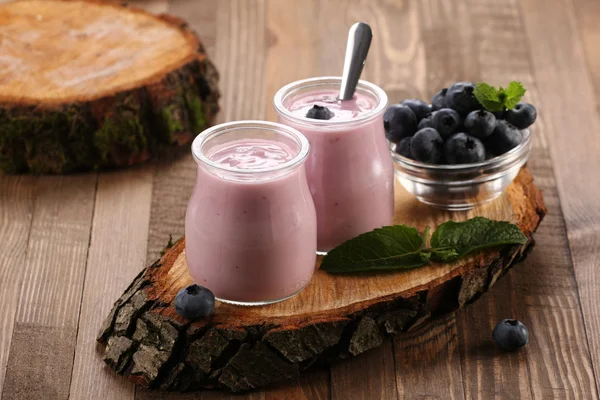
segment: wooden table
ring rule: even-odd
[[[439,88],[457,80],[484,81],[499,85],[518,79],[528,88],[527,99],[539,108],[531,167],[550,211],[537,234],[537,246],[526,262],[513,270],[477,302],[456,314],[423,326],[407,336],[386,341],[381,347],[279,386],[235,398],[270,399],[504,399],[598,399],[600,371],[600,233],[600,120],[597,107],[600,94],[600,2],[596,0],[391,0],[369,1],[333,0],[160,0],[135,3],[155,12],[169,12],[187,19],[200,35],[221,72],[222,106],[220,121],[247,119],[276,119],[270,100],[281,85],[303,77],[340,74],[347,30],[355,20],[371,23],[375,36],[363,77],[384,87],[393,102],[409,97],[428,98]],[[195,179],[195,164],[189,155],[169,164],[156,163],[121,171],[67,176],[0,176],[0,391],[3,400],[38,399],[228,399],[230,395],[212,391],[191,395],[167,395],[138,388],[107,370],[96,352],[95,334],[112,304],[142,267],[156,258],[172,233],[175,238],[183,234],[185,207]],[[490,345],[490,334],[497,320],[509,317],[520,319],[530,328],[530,344],[519,353],[501,353]]]

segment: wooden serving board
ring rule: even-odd
[[[317,270],[309,286],[297,296],[286,301],[262,307],[242,307],[217,302],[213,317],[193,323],[177,315],[172,304],[178,291],[192,282],[186,267],[184,238],[179,241],[151,266],[143,270],[114,306],[102,327],[98,337],[106,363],[114,370],[137,383],[161,389],[179,391],[195,390],[204,387],[217,387],[233,391],[244,391],[293,377],[311,366],[358,354],[380,345],[386,336],[410,330],[430,318],[453,311],[476,299],[513,265],[524,258],[533,245],[533,234],[546,212],[540,191],[535,186],[531,175],[525,167],[504,195],[493,202],[468,212],[445,212],[420,203],[400,186],[396,185],[396,211],[395,222],[417,227],[421,230],[428,226],[434,227],[449,219],[462,220],[477,216],[515,222],[530,240],[523,246],[506,246],[476,253],[454,263],[434,264],[408,271],[350,275],[333,275]]]
[[[135,164],[188,143],[212,121],[218,110],[217,71],[208,58],[200,41],[184,21],[167,15],[155,16],[146,12],[117,4],[88,1],[24,0],[0,5],[0,172],[62,173]]]

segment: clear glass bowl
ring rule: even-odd
[[[396,178],[406,190],[414,195],[422,202],[440,208],[454,211],[471,209],[476,206],[493,200],[500,196],[517,175],[521,167],[527,162],[531,147],[531,134],[529,128],[522,131],[523,137],[522,143],[505,154],[478,163],[454,165],[436,165],[419,162],[400,155],[393,151],[395,144],[390,143],[390,148],[394,162]]]

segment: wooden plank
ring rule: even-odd
[[[134,399],[134,385],[118,377],[104,366],[95,350],[96,336],[104,317],[110,310],[114,301],[146,264],[146,251],[152,187],[153,166],[145,167],[100,175],[98,185],[91,238],[79,325],[69,399],[88,399],[90,393],[101,393],[111,399]]]
[[[577,17],[576,25],[579,31],[590,76],[594,86],[594,91],[596,99],[596,110],[600,112],[600,48],[597,43],[600,43],[600,26],[597,19],[600,18],[600,2],[593,0],[571,0]]]
[[[126,2],[130,5],[136,7],[141,8],[149,12],[156,14],[167,13],[169,0],[133,0]]]
[[[26,259],[23,265],[22,283],[18,297],[19,301],[2,398],[13,400],[39,398],[59,399],[68,397],[80,305],[94,202],[96,174],[62,177],[45,177],[38,180],[35,203]]]
[[[457,330],[455,324],[455,317],[451,315],[430,322],[416,328],[413,332],[399,336],[394,339],[394,348],[398,397],[402,399],[412,399],[416,398],[431,399],[460,399],[464,398],[462,382],[463,378],[459,362]]]
[[[567,299],[567,303],[577,302],[577,288],[568,261],[568,249],[555,189],[552,167],[548,159],[545,136],[545,124],[543,118],[533,127],[536,138],[529,165],[536,176],[536,184],[542,188],[550,211],[536,236],[537,246],[525,265],[514,270],[481,300],[458,315],[465,394],[469,398],[539,398],[556,397],[591,398],[594,394],[587,345],[583,332],[581,314],[577,308],[567,306],[557,309],[543,306]],[[470,78],[505,86],[511,80],[521,80],[528,89],[526,100],[538,105],[539,97],[535,83],[532,78],[528,55],[529,51],[527,42],[522,40],[524,35],[516,1],[469,1],[461,12],[471,21],[468,30],[479,40],[464,45],[473,47],[469,52],[476,61],[478,73]],[[532,329],[532,339],[528,348],[518,354],[505,354],[492,347],[490,339],[491,331],[497,322],[504,318],[519,318]],[[571,365],[579,378],[572,383],[572,377],[563,370],[563,365]],[[540,279],[539,269],[542,264],[549,275],[551,279]],[[563,347],[573,349],[571,354],[562,352]],[[573,329],[573,335],[565,335],[566,328]],[[535,328],[544,325],[544,329]]]
[[[540,96],[540,113],[546,124],[546,132],[561,206],[563,211],[587,337],[596,378],[596,390],[600,388],[598,381],[600,366],[600,312],[600,278],[596,272],[600,265],[600,207],[596,199],[597,187],[590,183],[590,172],[600,170],[600,141],[596,140],[600,128],[600,119],[596,110],[597,99],[593,92],[593,85],[585,63],[584,50],[577,31],[577,22],[571,1],[558,0],[528,0],[519,2],[525,35],[530,43],[530,62]]]
[[[17,310],[19,289],[23,270],[21,266],[26,262],[27,246],[34,203],[34,191],[37,178],[29,177],[22,177],[0,176],[0,239],[0,290],[0,348],[0,392],[1,394],[7,365],[11,340],[13,333],[15,315]]]

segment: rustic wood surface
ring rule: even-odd
[[[547,212],[539,189],[535,187],[531,173],[524,167],[504,194],[495,201],[451,216],[456,221],[481,216],[515,223],[529,239],[525,245],[507,246],[476,252],[453,263],[432,263],[424,267],[395,273],[356,275],[333,275],[317,269],[310,283],[300,294],[286,301],[260,307],[241,307],[218,302],[211,317],[192,322],[175,313],[173,304],[178,291],[193,283],[188,271],[185,253],[185,239],[180,239],[165,250],[164,255],[138,275],[115,303],[99,330],[98,341],[104,345],[102,351],[104,360],[113,370],[140,385],[176,392],[196,391],[202,388],[218,388],[236,392],[265,387],[297,376],[312,367],[359,355],[382,345],[386,337],[405,333],[435,317],[440,317],[476,300],[491,287],[514,265],[524,260],[533,247],[535,231]],[[422,204],[396,181],[394,223],[415,226],[422,232],[428,226],[434,228],[448,218],[448,213]]]
[[[526,97],[537,106],[541,117],[536,125],[534,147],[529,166],[550,210],[536,235],[537,245],[525,263],[512,271],[477,302],[454,315],[434,321],[351,360],[302,376],[297,380],[234,398],[261,399],[392,399],[433,398],[450,399],[598,399],[600,376],[600,277],[600,210],[597,174],[600,170],[600,115],[600,55],[598,49],[600,6],[596,0],[363,0],[153,0],[134,3],[155,12],[168,12],[185,18],[199,34],[221,74],[221,121],[249,118],[275,119],[270,98],[281,85],[295,79],[322,74],[337,74],[341,69],[346,29],[358,19],[371,23],[375,36],[364,77],[383,86],[393,102],[408,97],[428,97],[440,86],[461,79],[484,80],[499,84],[519,78],[529,90]],[[140,389],[105,368],[94,348],[97,329],[115,299],[148,261],[155,260],[171,234],[182,236],[184,210],[194,182],[195,165],[189,155],[170,163],[156,163],[117,172],[61,177],[0,176],[0,391],[3,400],[40,399],[229,399],[232,395],[211,391],[190,395],[163,394]],[[490,346],[489,335],[497,319],[516,316],[530,327],[531,343],[520,353],[504,354]]]

